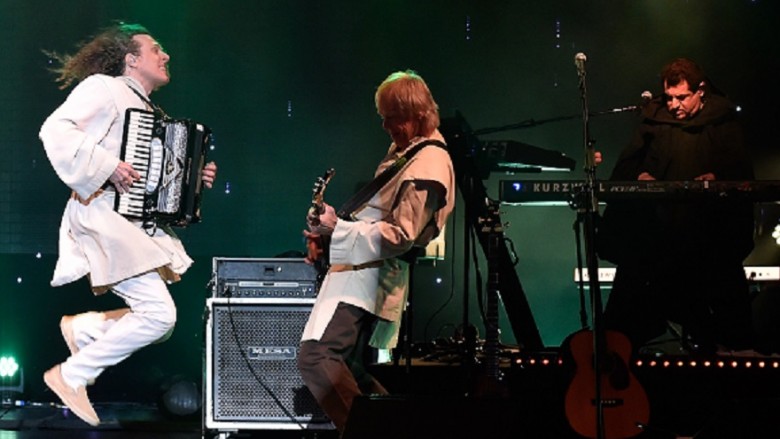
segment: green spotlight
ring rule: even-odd
[[[23,371],[19,364],[13,356],[2,356],[0,359],[0,392],[4,393],[10,392],[23,393]]]
[[[4,379],[8,378],[12,378],[17,372],[19,370],[19,366],[14,357],[2,356],[4,357],[0,357],[0,378]]]

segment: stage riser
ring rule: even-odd
[[[406,406],[418,407],[409,411],[410,419],[416,419],[418,430],[440,428],[444,438],[451,429],[472,433],[470,424],[482,426],[489,433],[493,425],[503,426],[496,432],[500,436],[505,428],[516,433],[532,433],[530,437],[579,438],[567,425],[563,399],[574,375],[573,369],[552,360],[544,367],[539,359],[532,365],[502,367],[510,398],[495,406],[492,400],[463,398],[474,390],[464,368],[457,365],[412,365],[408,372],[404,364],[375,366],[371,371],[392,392],[401,396],[388,400],[363,402],[367,406],[384,407],[388,410],[404,410]],[[761,369],[753,359],[749,368],[741,358],[737,369],[722,357],[712,357],[710,366],[703,366],[704,359],[678,357],[683,365],[673,362],[666,365],[647,366],[652,358],[643,359],[645,366],[631,369],[648,396],[651,406],[650,431],[640,436],[648,438],[670,438],[668,431],[681,436],[694,436],[698,439],[715,438],[745,438],[780,437],[780,426],[776,422],[780,407],[780,369],[765,366]],[[445,419],[456,426],[428,425],[436,422],[417,415],[423,413],[434,419]],[[717,436],[724,431],[738,431],[761,432],[757,435]],[[494,408],[499,415],[492,412],[476,416],[482,406]],[[407,432],[393,430],[398,436],[370,436],[377,438],[387,437],[404,438]],[[467,418],[470,425],[457,424]],[[696,366],[691,366],[691,361],[696,361]],[[722,367],[717,361],[725,361]]]

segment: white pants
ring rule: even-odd
[[[112,287],[112,292],[123,299],[131,311],[116,320],[108,320],[100,313],[88,313],[77,316],[73,323],[74,338],[79,348],[78,352],[67,359],[61,366],[61,373],[66,383],[74,388],[93,382],[107,367],[118,364],[137,350],[169,336],[176,322],[176,310],[175,305],[165,283],[155,270],[118,283]]]

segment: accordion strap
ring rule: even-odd
[[[126,84],[138,97],[148,105],[150,109],[151,109],[158,115],[163,119],[171,119],[164,111],[161,107],[155,104],[146,96],[141,93],[129,84]]]
[[[445,144],[438,140],[429,139],[421,142],[414,146],[365,186],[354,195],[338,210],[337,215],[340,219],[351,220],[350,215],[366,203],[400,171],[411,159],[416,154],[425,147],[429,145],[434,145],[441,148],[446,148]]]

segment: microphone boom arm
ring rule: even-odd
[[[475,130],[471,133],[477,136],[481,135],[494,133],[517,129],[521,129],[530,128],[553,122],[557,122],[582,118],[584,114],[580,113],[575,115],[558,116],[541,120],[531,119],[511,124],[495,127],[489,127]],[[652,94],[648,91],[642,92],[642,103],[638,105],[632,105],[620,107],[589,113],[590,116],[597,116],[629,112],[641,111],[648,102],[652,99]]]

